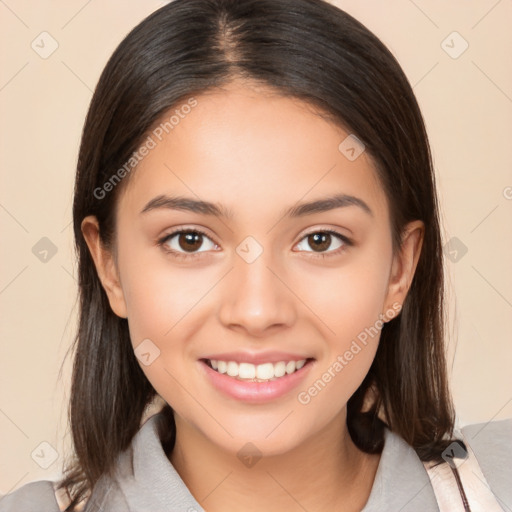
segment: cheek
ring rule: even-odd
[[[378,243],[372,244],[357,253],[346,265],[327,273],[323,270],[311,276],[303,284],[304,294],[307,289],[308,304],[313,311],[317,312],[322,321],[317,323],[322,329],[322,333],[327,342],[314,373],[298,395],[298,402],[305,407],[314,407],[318,414],[316,422],[322,423],[342,408],[364,379],[375,357],[383,324],[380,315],[386,311],[385,299],[391,262],[391,246],[384,238]]]
[[[345,350],[345,346],[362,332],[374,325],[386,308],[385,300],[391,263],[391,247],[384,238],[379,242],[378,240],[347,254],[347,258],[338,268],[306,267],[295,273],[300,297],[304,299],[304,303],[319,317],[325,337],[331,340],[331,348],[337,351]]]
[[[175,330],[179,328],[181,319],[194,310],[201,298],[214,283],[214,276],[205,268],[179,266],[159,247],[144,247],[143,243],[125,241],[123,259],[119,261],[123,291],[127,307],[131,338],[134,346],[147,338],[156,340],[160,343],[172,338]]]
[[[325,333],[326,345],[316,363],[316,369],[297,395],[298,402],[306,414],[311,414],[318,428],[330,421],[346,406],[347,402],[361,384],[369,370],[374,359],[379,344],[381,328],[384,324],[379,319],[382,302],[379,298],[380,291],[368,285],[352,287],[361,281],[352,277],[351,279],[339,279],[339,284],[344,285],[344,293],[339,293],[329,301],[326,301],[323,318],[330,328]]]
[[[168,261],[164,255],[148,258],[147,254],[131,252],[131,258],[125,258],[123,271],[126,278],[123,282],[123,289],[127,305],[130,337],[141,368],[154,389],[177,410],[187,410],[187,394],[183,390],[182,385],[195,394],[192,384],[188,384],[188,375],[183,368],[183,363],[192,357],[190,353],[192,347],[187,342],[201,326],[200,322],[194,322],[194,312],[202,306],[200,300],[212,285],[212,276],[198,269],[179,269]],[[149,364],[144,364],[144,359],[139,355],[149,353]]]

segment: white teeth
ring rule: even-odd
[[[299,361],[283,361],[276,363],[265,363],[257,365],[245,362],[239,364],[233,361],[210,360],[211,367],[221,373],[226,373],[228,376],[237,378],[241,380],[247,379],[250,380],[256,379],[261,380],[272,380],[294,372],[302,368],[307,361],[304,359]]]
[[[256,375],[258,379],[263,379],[267,380],[273,378],[274,376],[274,365],[271,363],[263,363],[265,364],[261,364],[256,367]]]
[[[234,376],[239,376],[240,378],[247,379],[251,379],[255,378],[256,374],[256,369],[254,365],[246,363],[240,363],[238,366],[238,370]],[[232,363],[236,366],[237,366],[236,363]]]
[[[279,362],[274,365],[274,376],[277,377],[281,377],[285,375],[286,371],[286,363],[284,362]]]
[[[286,371],[289,375],[290,374],[294,372],[296,368],[296,364],[295,361],[291,361],[286,364]]]
[[[227,375],[231,376],[232,377],[236,377],[238,374],[238,364],[235,362],[230,361],[230,362],[227,363]]]

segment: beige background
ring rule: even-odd
[[[73,178],[81,129],[92,91],[111,52],[131,28],[161,5],[162,1],[120,0],[101,2],[97,0],[50,1],[0,0],[0,34],[3,51],[0,55],[1,160],[0,223],[2,231],[0,285],[1,328],[0,357],[0,495],[33,480],[58,478],[64,450],[69,440],[65,425],[70,371],[69,357],[60,380],[58,370],[72,339],[76,323],[76,287],[71,218]],[[508,0],[443,1],[409,0],[375,1],[340,0],[333,2],[367,25],[386,43],[401,63],[417,95],[430,134],[441,200],[445,243],[456,236],[468,251],[445,258],[450,284],[450,361],[452,386],[460,425],[512,416],[511,330],[512,326],[512,142],[512,69],[510,65],[512,2]],[[43,236],[51,240],[58,251],[44,263],[31,251]],[[59,46],[46,60],[38,54],[51,49],[52,37]],[[466,40],[469,46],[458,58],[452,58],[464,48]]]

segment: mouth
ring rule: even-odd
[[[274,362],[262,362],[258,364],[202,358],[198,361],[200,370],[205,376],[207,382],[216,390],[226,397],[240,401],[255,404],[260,404],[286,396],[301,385],[315,365],[316,360],[312,358],[293,360],[286,360]]]
[[[213,370],[220,374],[224,374],[237,380],[248,382],[271,382],[295,373],[309,363],[314,358],[308,358],[299,360],[285,360],[274,363],[270,362],[259,364],[255,364],[244,362],[227,361],[212,359],[201,359],[205,364]]]

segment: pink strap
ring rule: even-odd
[[[467,458],[451,458],[452,463],[457,469],[463,490],[461,493],[455,474],[448,461],[435,466],[430,462],[423,462],[428,474],[441,512],[504,512],[490,488],[483,474],[473,451],[461,432],[458,432],[467,449]],[[462,451],[460,444],[453,442],[445,452],[453,454]],[[465,507],[463,493],[467,502]]]

